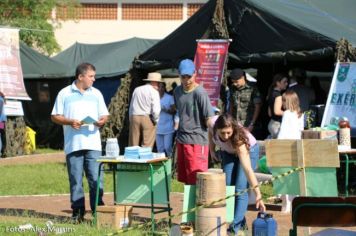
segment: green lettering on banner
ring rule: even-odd
[[[340,82],[342,82],[346,80],[347,76],[350,66],[350,64],[348,63],[344,63],[340,64],[339,70],[337,76],[337,80]]]
[[[349,92],[345,94],[339,93],[333,93],[332,96],[330,104],[336,105],[349,106],[354,107],[356,105],[355,103],[356,95],[354,94],[350,94]]]
[[[344,105],[349,105],[349,101],[350,95],[351,94],[347,93],[345,95],[344,101]]]
[[[355,99],[356,95],[354,94],[352,94],[350,100],[350,104],[351,106],[355,106],[356,104],[355,103]]]
[[[334,93],[333,92],[331,100],[331,104],[336,104],[337,95],[338,94]]]
[[[341,105],[342,104],[343,94],[339,93],[341,94],[338,94],[337,105]]]

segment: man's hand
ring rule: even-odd
[[[67,118],[62,115],[51,115],[51,120],[55,123],[61,125],[69,125],[73,128],[79,130],[82,124],[82,122],[80,121],[75,119],[71,119]]]
[[[98,127],[102,127],[106,122],[108,118],[108,116],[102,116],[98,121],[93,124],[96,125]]]
[[[82,122],[78,120],[73,119],[73,120],[70,121],[70,123],[71,127],[78,130],[78,128],[79,130],[82,124]]]

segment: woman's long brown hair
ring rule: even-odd
[[[233,133],[230,139],[231,144],[234,146],[236,145],[238,147],[242,145],[246,145],[246,146],[249,151],[250,146],[249,141],[245,128],[241,125],[239,125],[237,121],[229,114],[224,114],[219,116],[215,123],[213,130],[214,137],[215,137],[218,129],[221,129],[231,127],[233,131]]]

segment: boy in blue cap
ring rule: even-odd
[[[179,72],[181,83],[174,91],[174,96],[175,102],[179,116],[179,125],[177,135],[177,165],[178,181],[191,185],[196,185],[196,173],[207,171],[208,167],[208,155],[209,151],[208,144],[208,129],[210,121],[210,118],[214,116],[213,110],[207,93],[204,88],[195,82],[196,74],[194,62],[188,59],[180,61],[179,68]]]

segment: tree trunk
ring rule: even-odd
[[[21,116],[18,117],[12,116],[8,117],[7,118],[6,125],[5,130],[6,128],[6,147],[4,151],[4,157],[23,155],[25,154],[26,136],[26,125],[23,117]]]

